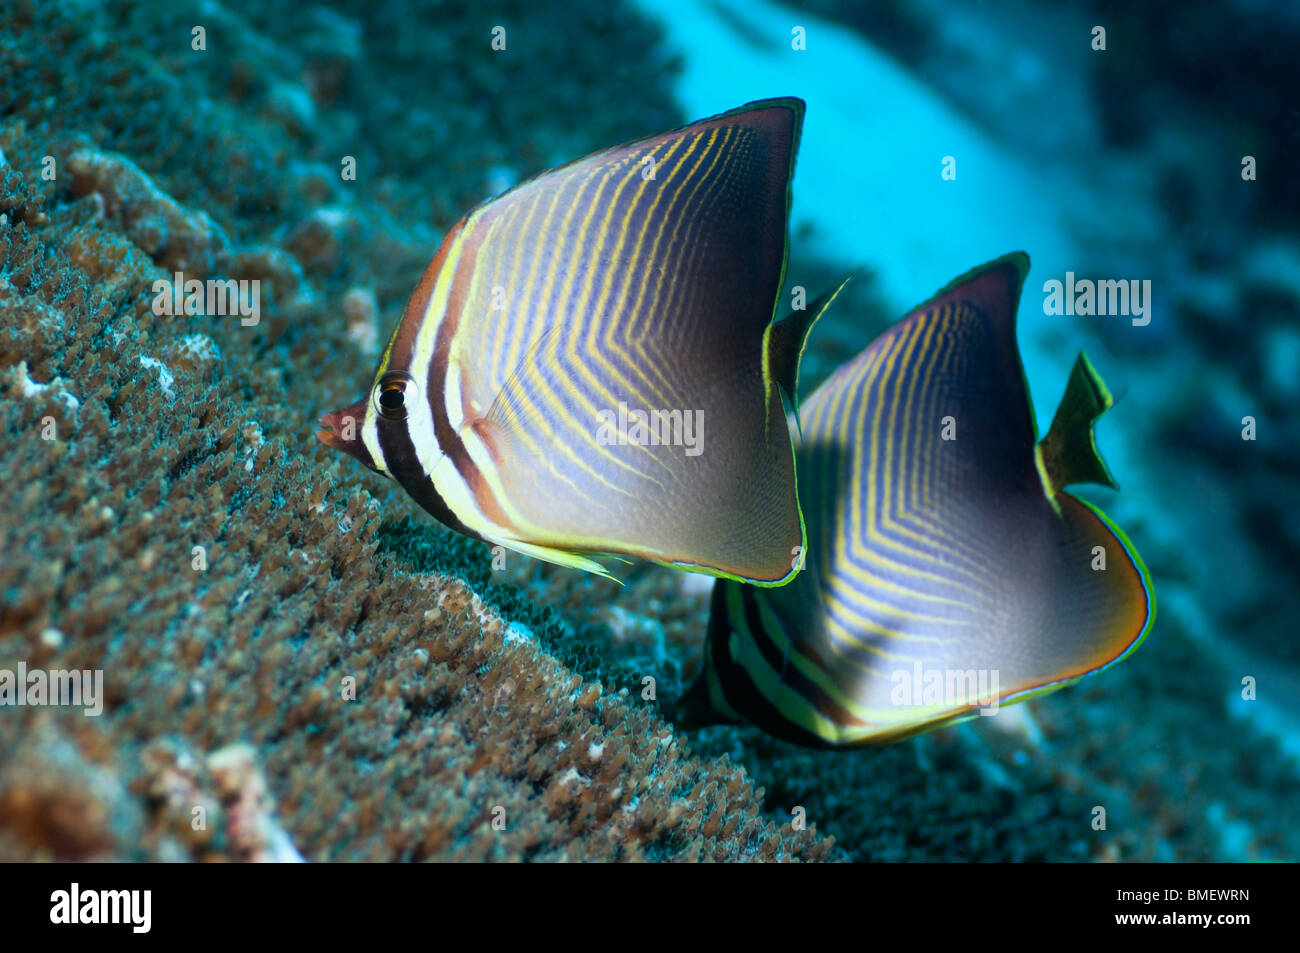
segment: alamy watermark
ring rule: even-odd
[[[0,707],[48,706],[81,707],[85,716],[92,717],[100,715],[103,710],[103,670],[28,669],[25,662],[19,662],[16,670],[0,668]]]
[[[621,400],[617,410],[604,409],[597,412],[600,423],[596,439],[601,446],[624,445],[655,446],[664,445],[685,447],[685,456],[698,456],[703,451],[703,410],[653,410],[631,409]]]
[[[991,715],[997,713],[999,701],[999,671],[995,669],[963,669],[925,668],[920,661],[915,661],[911,669],[898,669],[891,673],[891,703],[900,706],[953,707],[979,705],[981,715]]]
[[[152,891],[147,889],[96,890],[82,888],[78,882],[72,882],[69,890],[56,890],[50,895],[51,907],[49,917],[51,924],[62,925],[90,924],[95,925],[129,925],[136,934],[150,933],[151,921]]]
[[[1050,279],[1043,284],[1044,299],[1043,310],[1045,315],[1130,316],[1134,326],[1147,326],[1151,319],[1151,279],[1110,280],[1076,279],[1073,271],[1066,273],[1065,280]]]
[[[153,296],[152,311],[158,316],[203,315],[239,315],[241,326],[254,327],[260,322],[260,279],[186,279],[183,272],[177,271],[171,280],[159,278],[152,283]]]

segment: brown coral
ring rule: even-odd
[[[222,265],[229,242],[224,233],[204,210],[188,210],[158,188],[149,177],[125,157],[104,150],[84,149],[76,152],[68,159],[67,170],[72,179],[70,190],[73,196],[97,195],[105,215],[120,222],[121,231],[157,263],[168,270],[188,272],[204,278]]]

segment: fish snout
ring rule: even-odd
[[[382,472],[376,464],[362,438],[362,431],[368,403],[364,398],[355,404],[341,410],[325,414],[320,417],[322,428],[316,431],[316,437],[325,445],[351,455],[369,468],[377,472]]]

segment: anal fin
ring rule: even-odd
[[[491,543],[495,543],[517,552],[555,565],[582,570],[611,580],[622,585],[621,580],[611,574],[606,567],[599,562],[586,556],[573,552],[511,539],[484,536]]]

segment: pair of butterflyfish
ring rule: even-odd
[[[320,439],[397,481],[427,512],[462,533],[550,562],[609,575],[599,557],[634,558],[716,575],[703,671],[677,707],[679,725],[748,720],[779,738],[814,747],[843,747],[897,739],[1048,691],[1105,667],[1132,651],[1149,630],[1156,606],[1148,573],[1128,538],[1098,508],[1064,491],[1072,483],[1115,484],[1094,443],[1093,424],[1115,399],[1081,352],[1051,427],[1040,442],[1014,334],[1015,316],[1029,258],[1014,253],[967,273],[885,332],[799,404],[795,392],[806,334],[840,290],[777,320],[787,255],[790,188],[804,105],[792,98],[757,102],[692,125],[606,150],[534,178],[474,210],[450,230],[413,294],[383,355],[369,396],[324,418]],[[693,423],[693,449],[679,420]]]

